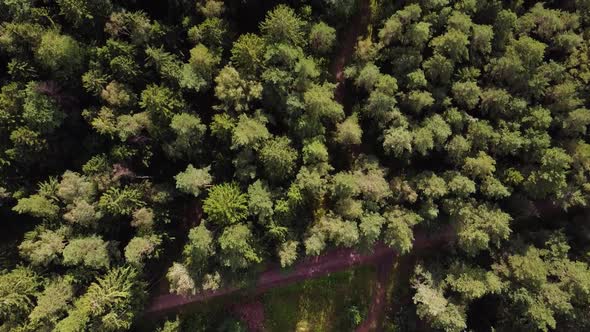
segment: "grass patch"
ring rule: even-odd
[[[354,307],[363,319],[370,304],[372,297],[375,272],[372,267],[364,267],[353,270],[340,272],[321,278],[307,280],[296,284],[274,289],[264,294],[263,298],[265,309],[265,327],[268,332],[288,332],[292,331],[303,332],[309,331],[318,332],[341,331],[350,331],[353,325]]]

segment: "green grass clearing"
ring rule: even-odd
[[[351,309],[356,308],[359,314],[356,318],[364,318],[372,299],[375,270],[371,267],[363,267],[353,270],[335,273],[329,276],[315,279],[310,279],[302,282],[272,290],[263,295],[265,310],[265,327],[267,332],[310,332],[349,331],[353,329],[354,314]]]

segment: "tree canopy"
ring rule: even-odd
[[[137,318],[145,307],[146,291],[155,292],[168,285],[171,292],[184,296],[245,284],[246,279],[270,266],[295,267],[303,259],[345,248],[367,254],[388,246],[403,264],[407,300],[383,321],[383,331],[415,330],[422,324],[442,331],[582,331],[590,329],[590,227],[586,213],[590,198],[590,2],[586,0],[551,1],[447,0],[378,1],[367,0],[261,1],[184,0],[157,2],[102,0],[0,1],[0,220],[3,228],[0,255],[0,331],[121,331],[146,329]],[[183,318],[163,324],[162,331],[191,330]]]

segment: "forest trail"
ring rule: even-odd
[[[387,269],[388,263],[398,254],[395,250],[380,243],[373,248],[372,253],[361,253],[354,249],[346,248],[334,249],[321,256],[305,258],[292,269],[286,270],[277,266],[268,270],[260,275],[253,288],[255,293],[261,293],[273,288],[290,284],[359,266],[373,264]],[[190,304],[205,301],[239,291],[240,287],[227,287],[212,291],[207,291],[187,297],[174,294],[157,295],[148,306],[145,313],[149,315],[168,312],[179,309]],[[413,250],[421,250],[440,246],[453,240],[455,234],[453,228],[449,227],[434,236],[429,236],[421,232],[415,235]],[[373,313],[371,317],[379,317],[383,304],[381,299],[380,305],[371,310]],[[388,277],[389,271],[379,273],[381,282],[383,277]]]
[[[360,0],[359,9],[358,13],[353,16],[351,24],[341,40],[340,49],[333,61],[330,68],[330,72],[333,76],[337,85],[335,92],[335,100],[342,104],[344,103],[345,87],[345,83],[344,70],[350,59],[354,53],[356,44],[359,37],[364,34],[367,30],[370,19],[370,0]]]
[[[393,253],[390,255],[386,255],[383,259],[376,263],[377,277],[375,287],[375,294],[374,294],[365,320],[357,327],[356,332],[380,331],[380,327],[379,324],[383,315],[387,298],[387,289],[392,277],[392,268],[396,257]]]

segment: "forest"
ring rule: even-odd
[[[377,331],[590,331],[590,0],[165,0],[0,0],[0,301],[0,331],[160,331],[248,331],[244,322],[224,314],[190,318],[173,312],[145,327],[146,310],[155,296],[170,293],[181,298],[244,286],[273,265],[287,273],[306,260],[328,258],[333,251],[344,249],[368,255],[385,245],[406,267],[395,282],[405,285],[408,301],[389,300]],[[309,280],[308,285],[346,297],[346,288]],[[353,331],[367,315],[355,310],[353,322],[334,331]],[[287,332],[270,326],[263,331]]]

